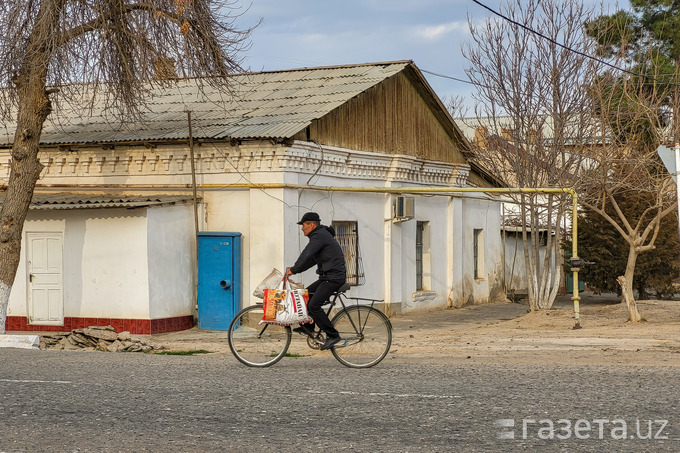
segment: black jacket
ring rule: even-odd
[[[317,265],[317,274],[319,274],[319,280],[338,282],[346,282],[346,270],[344,256],[342,249],[334,236],[334,228],[320,225],[310,232],[308,236],[309,242],[291,269],[294,274],[298,274],[310,268],[315,264]]]

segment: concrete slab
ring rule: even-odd
[[[0,335],[0,348],[10,348],[33,349],[40,349],[40,335]]]

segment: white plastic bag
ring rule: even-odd
[[[263,300],[264,297],[264,290],[276,288],[280,285],[282,281],[283,275],[278,269],[274,268],[267,277],[262,280],[255,289],[252,295]],[[302,283],[298,283],[290,279],[287,279],[292,289],[304,289],[304,285]]]
[[[308,293],[307,289],[292,289],[287,280],[283,278],[277,289],[269,288],[264,289],[264,315],[261,322],[283,325],[288,325],[311,322],[312,320],[307,313]]]
[[[278,269],[274,268],[267,277],[262,280],[254,290],[253,295],[258,298],[263,299],[264,297],[264,290],[270,288],[276,288],[281,282],[283,275]]]

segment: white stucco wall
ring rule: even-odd
[[[378,193],[330,192],[315,190],[264,190],[251,189],[249,197],[242,191],[206,193],[208,216],[208,231],[237,231],[243,234],[244,253],[243,306],[252,303],[252,292],[256,284],[275,267],[281,270],[292,264],[308,242],[296,222],[306,212],[312,210],[320,214],[323,224],[329,225],[334,221],[358,221],[360,249],[366,284],[350,289],[351,296],[387,300],[395,311],[451,305],[461,306],[467,303],[482,303],[490,301],[489,292],[497,291],[502,281],[501,268],[500,219],[497,202],[482,197],[415,196],[416,218],[402,222],[393,222],[391,214],[394,195]],[[416,292],[415,257],[416,225],[418,221],[427,222],[430,248],[426,251],[429,272],[422,292]],[[473,279],[472,236],[475,228],[485,230],[485,276],[479,279]],[[315,267],[296,277],[306,285],[316,280]]]
[[[205,223],[200,231],[225,232],[242,232],[242,257],[243,263],[241,271],[241,290],[242,306],[250,305],[251,299],[249,290],[250,284],[250,267],[255,263],[250,263],[246,257],[251,256],[250,243],[251,204],[250,199],[251,195],[248,189],[240,190],[225,190],[203,191],[202,195],[204,203],[205,215]]]
[[[146,217],[143,211],[118,209],[106,210],[92,210],[38,211],[29,212],[24,228],[21,260],[10,299],[8,316],[28,316],[25,233],[59,231],[63,233],[63,284],[64,317],[107,318],[149,318],[146,248]]]
[[[81,274],[70,273],[69,279],[65,279],[65,286],[71,287],[65,308],[66,316],[88,317],[137,318],[150,319],[147,250],[147,218],[144,210],[105,209],[107,210],[80,210],[72,211],[71,218],[67,224],[67,236],[73,236],[65,250],[69,250],[64,259],[64,263],[82,262]]]
[[[508,292],[514,291],[515,294],[528,294],[528,288],[526,278],[527,272],[524,254],[522,237],[521,232],[516,235],[513,233],[507,235],[504,241],[505,266],[506,284]],[[539,251],[539,259],[538,266],[542,267],[545,257],[546,249],[543,245]],[[556,268],[555,257],[551,255],[550,260],[551,271],[556,273]],[[531,241],[531,237],[529,234],[528,239],[528,245],[529,253],[533,255],[533,247]]]
[[[461,235],[454,234],[454,239],[460,237],[462,248],[461,252],[462,278],[459,282],[462,286],[458,293],[458,297],[453,301],[453,305],[483,303],[506,299],[503,290],[503,276],[502,247],[500,231],[500,216],[498,203],[480,196],[464,198],[462,205],[462,216]],[[475,278],[474,271],[474,229],[483,231],[484,252],[483,261],[483,275],[479,278]]]
[[[446,306],[447,297],[449,292],[449,276],[452,271],[448,264],[447,247],[447,232],[452,221],[448,214],[449,197],[438,196],[434,197],[421,196],[416,198],[416,219],[400,224],[408,227],[408,231],[403,248],[409,252],[404,261],[404,269],[410,269],[408,282],[408,286],[403,286],[403,309],[424,308],[436,306]],[[423,288],[420,293],[416,292],[415,255],[416,221],[427,222],[426,228],[423,235],[424,248],[423,253]],[[396,274],[392,278],[399,278]],[[429,266],[430,272],[426,272]]]
[[[385,216],[385,204],[390,197],[389,195],[374,193],[354,193],[336,192],[332,194],[320,191],[304,191],[300,197],[299,207],[290,209],[291,215],[295,219],[287,232],[289,238],[286,243],[289,247],[289,266],[293,264],[308,242],[297,222],[305,212],[312,211],[316,212],[320,215],[322,224],[329,225],[334,221],[357,221],[360,253],[365,276],[365,285],[353,287],[351,291],[352,296],[383,299],[385,279],[384,266],[385,238],[384,234]],[[317,276],[315,267],[302,274],[302,281],[307,285],[315,281]]]
[[[518,241],[515,237],[507,236],[504,240],[504,253],[505,265],[506,285],[508,292],[513,291],[517,293],[527,293],[526,270],[526,265],[524,257],[523,247],[521,237]]]
[[[22,246],[22,255],[9,303],[8,316],[28,316],[26,243],[26,234],[30,232],[61,232],[63,236],[63,299],[64,317],[150,319],[193,314],[193,266],[195,262],[193,210],[189,205],[140,209],[87,209],[30,211],[25,224]]]
[[[206,222],[202,231],[223,232],[237,232],[242,233],[241,306],[251,305],[255,299],[252,293],[259,282],[275,268],[283,271],[285,266],[284,251],[284,237],[287,227],[281,220],[284,216],[284,191],[280,189],[262,190],[224,190],[204,191],[202,195],[205,203]]]
[[[196,252],[195,229],[193,218],[193,206],[187,205],[152,207],[147,208],[147,229],[149,289],[149,302],[151,319],[191,315],[195,304],[194,292]]]

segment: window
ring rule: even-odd
[[[415,243],[416,249],[415,253],[416,275],[416,291],[429,290],[431,286],[430,241],[429,222],[421,221],[416,222],[416,239]]]
[[[473,249],[474,271],[474,279],[480,279],[484,278],[484,237],[482,229],[473,229]]]
[[[365,283],[363,268],[359,251],[358,229],[358,225],[356,221],[333,221],[332,225],[336,232],[336,239],[343,250],[347,272],[347,283],[353,286],[359,286]]]
[[[423,222],[417,222],[416,233],[416,291],[421,291],[423,287],[422,268],[422,260],[423,246],[422,242],[423,230]]]

